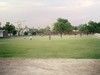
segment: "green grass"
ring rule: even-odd
[[[82,58],[89,59],[87,58],[94,59],[100,59],[100,39],[96,38],[95,38],[92,36],[82,36],[84,37],[75,36],[77,37],[73,36],[64,36],[61,40],[61,38],[57,36],[56,38],[56,36],[54,37],[53,35],[52,40],[48,40],[48,37],[45,36],[45,37],[34,36],[32,40],[26,39],[25,39],[22,37],[16,38],[4,39],[0,39],[0,58],[76,58],[80,59]]]

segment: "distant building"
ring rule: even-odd
[[[8,37],[8,33],[4,30],[0,30],[0,38],[3,38]]]

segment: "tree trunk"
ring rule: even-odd
[[[49,34],[49,40],[51,40],[51,34]]]
[[[60,37],[62,38],[62,33],[60,33]]]
[[[80,33],[80,37],[82,37],[82,33]]]

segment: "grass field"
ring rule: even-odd
[[[63,36],[62,40],[61,38],[57,36],[53,36],[52,39],[53,40],[48,40],[48,37],[46,36],[41,37],[39,36],[34,36],[32,40],[29,40],[29,39],[27,36],[25,40],[23,37],[14,38],[4,39],[0,39],[0,58],[10,58],[8,57],[13,58],[76,58],[80,59],[82,58],[89,59],[87,58],[94,59],[100,59],[100,39],[96,38],[93,36],[82,36],[84,37],[75,36],[77,37],[73,36]]]

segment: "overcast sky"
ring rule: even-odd
[[[13,22],[15,23],[20,21],[25,25],[29,26],[30,27],[44,27],[48,25],[52,25],[56,20],[56,19],[60,17],[68,19],[72,24],[73,25],[78,25],[82,23],[88,22],[89,20],[98,21],[96,22],[100,21],[100,0],[0,0],[0,21],[3,22],[8,21]]]

